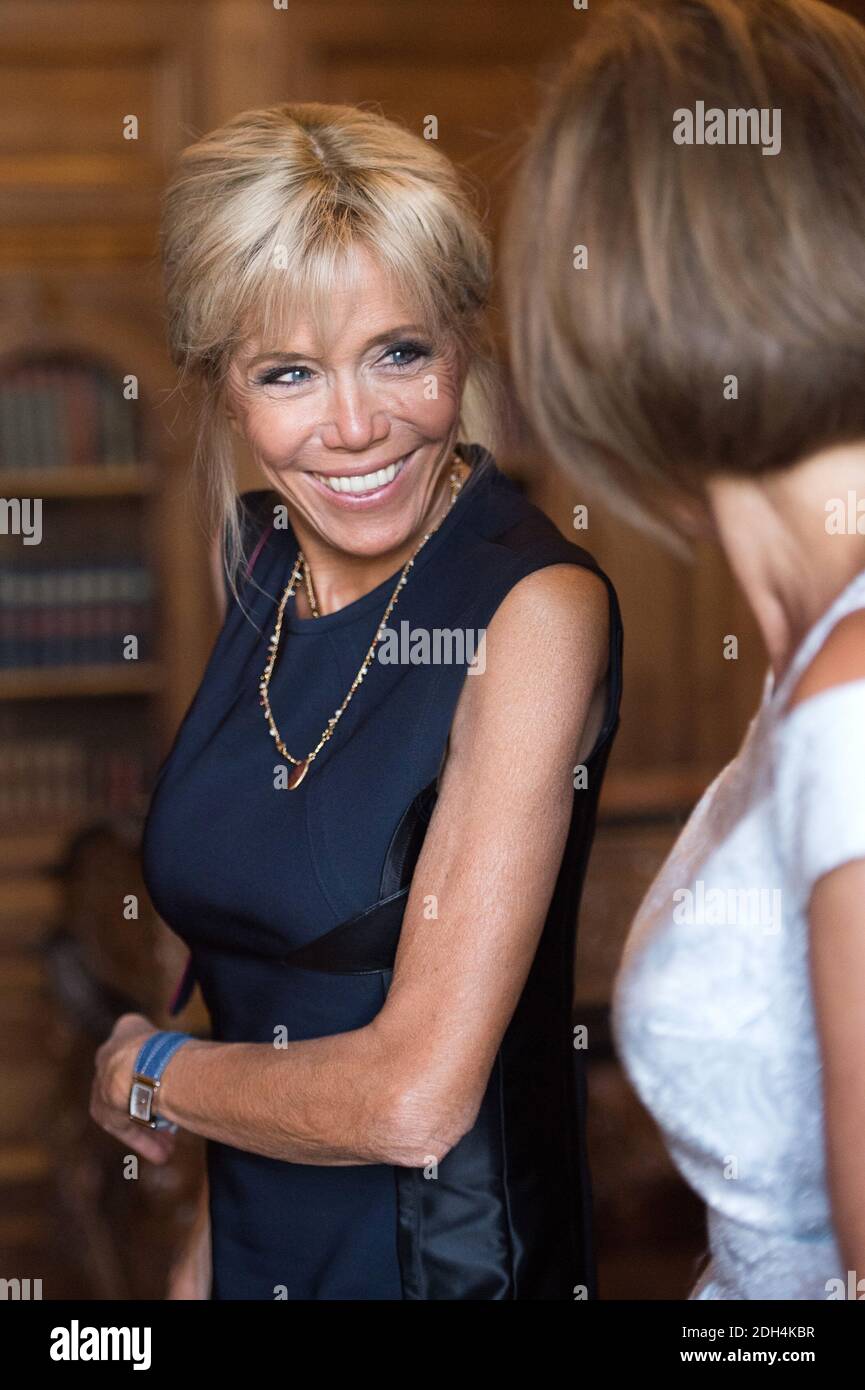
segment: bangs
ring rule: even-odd
[[[360,294],[368,271],[365,255],[377,265],[402,308],[401,316],[419,325],[436,340],[441,341],[452,326],[426,266],[412,245],[403,245],[379,231],[378,237],[346,216],[321,221],[304,236],[287,238],[279,227],[256,252],[239,278],[236,305],[223,302],[222,313],[237,323],[236,333],[229,335],[236,347],[255,339],[261,353],[286,351],[297,323],[310,322],[320,343],[326,343],[334,332],[334,296]]]

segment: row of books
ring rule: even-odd
[[[93,748],[75,740],[49,738],[41,740],[0,741],[0,823],[7,825],[93,817],[140,810],[144,803],[145,759],[137,750]]]
[[[132,468],[140,466],[140,451],[137,438],[138,401],[124,399],[122,381],[97,370],[75,365],[38,365],[20,366],[0,380],[0,469],[41,470],[84,465],[128,466]]]
[[[152,574],[144,566],[82,565],[26,570],[0,569],[0,669],[125,662],[150,658],[153,629]],[[137,638],[137,647],[126,640],[131,637]]]

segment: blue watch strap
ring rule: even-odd
[[[183,1043],[191,1039],[192,1035],[187,1033],[161,1030],[152,1035],[145,1042],[139,1051],[134,1066],[134,1076],[146,1078],[153,1082],[158,1083],[170,1059]],[[151,1126],[157,1129],[177,1131],[178,1125],[164,1118],[156,1117]],[[135,1091],[135,1082],[133,1082],[133,1095]]]
[[[159,1031],[146,1040],[140,1050],[135,1063],[134,1072],[155,1081],[160,1079],[168,1062],[179,1047],[192,1036],[188,1033],[169,1031]]]

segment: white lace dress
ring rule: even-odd
[[[781,715],[796,682],[841,617],[865,606],[865,570],[839,596],[805,637],[778,688],[768,672],[761,701],[738,754],[706,790],[640,907],[630,933],[613,995],[613,1028],[618,1051],[635,1089],[658,1123],[677,1167],[707,1205],[710,1260],[690,1295],[690,1299],[827,1299],[827,1281],[847,1278],[834,1235],[825,1169],[821,1063],[810,982],[807,906],[814,882],[836,866],[865,856],[865,679],[823,691]]]

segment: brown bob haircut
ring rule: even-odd
[[[517,391],[540,441],[574,480],[601,495],[618,514],[669,539],[673,497],[704,500],[706,478],[719,474],[755,476],[783,469],[821,449],[865,437],[865,29],[848,16],[816,0],[609,0],[578,21],[587,25],[531,136],[509,213],[504,266],[512,362]],[[759,143],[675,143],[675,114],[698,104],[724,111],[781,110],[781,150],[765,156]],[[575,249],[587,250],[587,268],[575,269]],[[737,377],[738,399],[730,398],[729,375]]]

